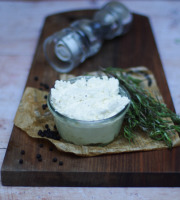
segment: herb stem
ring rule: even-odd
[[[172,148],[172,142],[171,135],[176,131],[180,133],[180,116],[176,114],[169,110],[165,104],[160,102],[159,100],[152,97],[150,93],[143,89],[141,85],[142,81],[133,77],[123,69],[110,67],[102,70],[103,72],[110,76],[112,76],[118,79],[120,84],[126,88],[130,94],[131,98],[131,103],[130,108],[125,117],[126,124],[124,128],[124,137],[128,139],[129,141],[133,141],[134,136],[135,138],[134,130],[138,128],[142,129],[145,132],[153,139],[159,141],[164,141],[169,148]],[[172,120],[171,122],[168,118]],[[172,122],[177,125],[172,124]]]

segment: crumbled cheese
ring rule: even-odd
[[[83,77],[73,83],[71,83],[68,81],[56,80],[54,88],[51,89],[51,102],[56,111],[70,118],[87,121],[91,121],[105,119],[115,115],[123,109],[129,102],[128,98],[119,94],[119,83],[117,79],[113,78],[108,78],[106,75],[101,78],[97,77],[93,77],[87,80]]]

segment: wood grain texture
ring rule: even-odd
[[[51,144],[45,141],[32,139],[19,129],[14,126],[11,136],[1,171],[3,185],[22,186],[114,186],[180,186],[180,157],[178,156],[180,152],[180,148],[175,148],[171,151],[167,150],[144,152],[127,153],[116,155],[108,155],[89,158],[85,158],[77,157],[73,155],[59,152],[55,149],[52,151],[48,151]],[[158,53],[149,22],[147,17],[134,14],[134,21],[131,31],[126,35],[110,41],[105,41],[102,48],[98,54],[88,59],[78,67],[71,72],[76,75],[80,75],[86,72],[97,70],[99,66],[107,67],[109,66],[126,68],[130,67],[143,65],[149,68],[154,74],[161,92],[167,105],[170,109],[174,110],[173,105]],[[59,78],[59,74],[52,69],[45,60],[42,49],[42,45],[45,38],[57,31],[67,26],[73,21],[80,18],[90,18],[94,11],[90,10],[84,10],[58,14],[47,17],[38,43],[31,69],[26,86],[30,86],[40,88],[40,82],[53,86],[55,80]],[[61,166],[51,161],[55,157],[65,163]],[[37,153],[41,153],[43,160],[39,163],[36,158]],[[19,164],[19,158],[23,158],[24,164]],[[25,155],[20,154],[21,149],[25,150]],[[35,76],[39,76],[39,81],[34,81]],[[38,147],[40,143],[44,144],[43,148]]]

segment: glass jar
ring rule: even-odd
[[[70,24],[70,26],[61,30],[61,31],[55,33],[47,38],[46,39],[43,44],[43,49],[45,57],[51,66],[57,71],[61,73],[67,73],[80,64],[85,61],[85,59],[96,54],[100,49],[104,40],[107,39],[112,39],[117,36],[123,35],[129,30],[132,23],[133,16],[129,10],[125,6],[119,2],[109,2],[101,9],[94,14],[93,19],[85,19],[77,20]]]
[[[78,120],[70,118],[56,111],[51,102],[51,92],[48,96],[47,103],[50,111],[54,117],[55,123],[58,131],[62,139],[63,139],[68,142],[78,145],[92,145],[96,144],[101,145],[105,145],[113,141],[118,135],[120,131],[124,118],[125,115],[129,108],[130,104],[130,101],[123,109],[113,116],[105,119],[100,120],[88,121]],[[119,93],[121,96],[125,96],[129,98],[130,100],[130,96],[128,92],[124,87],[120,86],[119,89]],[[83,77],[76,77],[78,78],[76,78],[68,80],[72,83]],[[92,77],[87,76],[86,79],[87,80]]]

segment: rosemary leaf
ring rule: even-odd
[[[166,145],[170,148],[172,148],[172,141],[170,135],[176,131],[180,133],[180,116],[174,113],[168,109],[166,105],[162,103],[157,99],[153,98],[147,91],[143,89],[140,85],[142,81],[133,77],[124,70],[119,68],[114,68],[110,67],[102,70],[103,72],[110,76],[112,76],[118,79],[120,84],[126,88],[130,94],[131,98],[131,103],[130,108],[125,117],[126,124],[124,127],[124,137],[128,139],[129,141],[133,141],[135,135],[133,131],[135,129],[140,128],[149,135],[152,139],[159,141],[164,141]],[[171,121],[166,118],[170,118],[177,125],[172,125]]]

